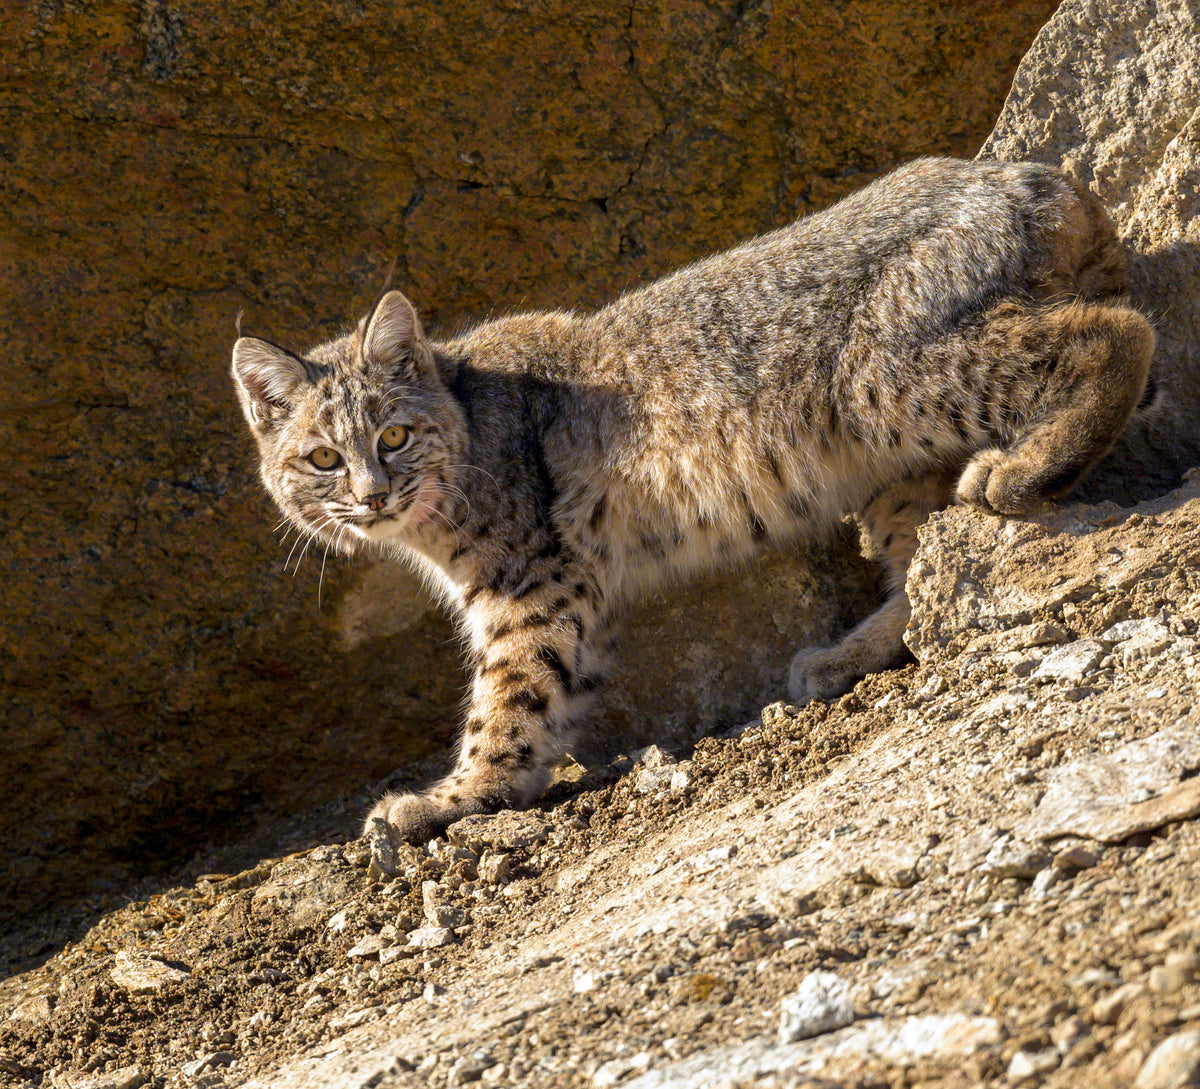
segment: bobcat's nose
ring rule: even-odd
[[[386,502],[388,497],[388,492],[379,492],[366,496],[364,501],[372,511],[377,511],[382,509]]]

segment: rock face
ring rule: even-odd
[[[1160,388],[1159,402],[1131,427],[1106,464],[1092,478],[1091,495],[1126,499],[1151,494],[1177,482],[1179,471],[1200,462],[1200,220],[1200,40],[1196,33],[1198,7],[1189,0],[1098,0],[1092,4],[1068,0],[1039,35],[1014,77],[1012,90],[981,156],[1047,162],[1080,179],[1106,203],[1132,252],[1131,273],[1134,296],[1152,317],[1160,340],[1153,372]]]
[[[412,582],[368,568],[342,569],[298,547],[271,539],[272,510],[259,492],[226,374],[235,313],[246,308],[246,327],[299,345],[331,334],[369,303],[390,260],[434,327],[521,305],[589,305],[678,264],[832,201],[889,165],[923,152],[972,153],[986,133],[1019,57],[1054,6],[1052,0],[897,5],[838,1],[801,6],[709,0],[689,4],[483,3],[377,5],[151,0],[137,4],[8,4],[0,14],[0,261],[6,365],[0,372],[5,575],[0,591],[0,781],[0,918],[88,888],[98,873],[118,882],[264,809],[281,809],[367,782],[450,740],[460,689],[451,634]],[[692,728],[747,714],[770,695],[790,643],[824,636],[847,619],[826,606],[857,568],[843,547],[825,575],[782,563],[761,569],[748,600],[713,587],[642,619],[615,724],[671,714]],[[776,649],[737,654],[751,629]]]

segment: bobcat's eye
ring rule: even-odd
[[[342,456],[335,450],[328,447],[317,447],[308,456],[308,460],[317,468],[324,471],[328,471],[337,468],[342,462]]]
[[[379,442],[381,447],[388,451],[396,451],[406,446],[412,436],[409,429],[402,426],[394,426],[384,429],[380,436]]]

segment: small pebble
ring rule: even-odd
[[[1046,655],[1032,675],[1033,680],[1056,681],[1078,683],[1095,671],[1106,652],[1106,645],[1094,639],[1083,639],[1057,648]]]
[[[1094,867],[1099,861],[1099,854],[1081,846],[1077,845],[1062,850],[1055,854],[1053,861],[1054,867],[1060,870],[1082,870]]]
[[[1099,636],[1100,641],[1112,644],[1123,642],[1138,637],[1146,638],[1163,637],[1170,639],[1171,633],[1161,618],[1143,618],[1127,620],[1115,623]]]
[[[187,980],[190,971],[177,968],[150,957],[119,952],[110,971],[113,981],[117,984],[133,994],[147,994],[156,992],[168,984]]]
[[[33,995],[17,1005],[8,1016],[10,1020],[39,1024],[49,1019],[53,1013],[55,1001],[52,995]]]
[[[1034,879],[1030,888],[1030,894],[1033,899],[1040,900],[1044,899],[1049,895],[1051,888],[1061,880],[1061,871],[1055,867],[1049,866],[1039,872]]]
[[[456,937],[452,929],[440,927],[424,927],[412,931],[408,936],[408,945],[418,949],[435,949],[451,944],[455,941]]]
[[[1121,655],[1123,664],[1127,668],[1156,656],[1172,645],[1175,639],[1167,632],[1164,636],[1149,636],[1139,635],[1128,641],[1123,646]]]
[[[550,822],[535,813],[507,810],[491,815],[472,815],[450,825],[446,833],[449,842],[455,846],[465,848],[480,857],[485,848],[492,851],[527,850],[546,841],[552,829]]]
[[[308,852],[308,857],[315,862],[328,863],[335,863],[345,861],[341,846],[329,844],[331,845],[321,845]]]
[[[656,745],[651,745],[635,754],[635,759],[646,768],[659,768],[676,763],[676,758]]]
[[[1057,1024],[1052,1030],[1050,1035],[1052,1041],[1061,1054],[1067,1054],[1077,1042],[1087,1037],[1090,1033],[1086,1022],[1080,1016],[1073,1016]]]
[[[650,1055],[645,1052],[641,1052],[629,1058],[620,1058],[609,1061],[600,1066],[592,1076],[592,1082],[595,1089],[608,1089],[622,1081],[630,1074],[644,1069],[650,1064]]]
[[[1116,1022],[1128,1004],[1145,991],[1145,986],[1142,982],[1132,981],[1124,984],[1108,995],[1096,1001],[1093,1006],[1091,1013],[1093,1021],[1103,1024],[1111,1024]]]
[[[1181,970],[1193,975],[1200,969],[1200,955],[1192,950],[1179,950],[1168,953],[1165,959],[1165,967]]]
[[[138,1066],[132,1065],[109,1072],[98,1073],[81,1080],[73,1080],[69,1082],[71,1089],[137,1089],[145,1084],[147,1079]],[[30,1081],[25,1085],[32,1085]]]
[[[1193,974],[1191,970],[1176,966],[1163,965],[1152,968],[1147,979],[1147,986],[1150,992],[1159,995],[1167,995],[1172,994],[1180,990],[1190,982]]]
[[[948,684],[944,676],[935,672],[916,694],[918,700],[928,701],[946,692],[948,688]]]
[[[640,794],[651,794],[669,788],[676,771],[671,767],[658,765],[652,767],[640,766],[636,768],[632,780],[633,789]]]
[[[379,817],[373,819],[366,835],[367,844],[369,853],[367,863],[370,875],[376,879],[393,875],[402,867],[388,824]],[[359,864],[358,854],[348,856],[351,864]]]
[[[456,928],[464,925],[466,920],[465,912],[456,906],[445,904],[426,905],[424,913],[426,920],[430,926],[435,927]]]
[[[478,867],[479,880],[490,885],[504,885],[508,883],[511,868],[510,855],[503,853],[489,853],[482,858]]]
[[[980,868],[983,873],[1000,878],[1032,879],[1041,871],[1050,866],[1053,860],[1051,853],[1039,845],[1010,840],[1007,836],[996,843],[988,853]]]
[[[345,952],[348,958],[365,958],[379,955],[382,949],[388,944],[380,934],[367,934]]]
[[[491,1063],[473,1058],[463,1058],[454,1063],[450,1070],[447,1083],[452,1086],[465,1085],[480,1081],[484,1072]]]
[[[228,1052],[214,1052],[184,1064],[179,1068],[188,1078],[194,1078],[207,1071],[232,1065],[236,1061],[236,1056]]]
[[[1061,1058],[1055,1048],[1036,1051],[1019,1050],[1013,1055],[1006,1073],[1008,1079],[1011,1083],[1018,1084],[1029,1079],[1041,1076],[1057,1068]]]

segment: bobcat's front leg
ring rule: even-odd
[[[570,740],[570,727],[600,683],[601,662],[594,648],[603,625],[601,592],[594,577],[578,565],[560,565],[548,575],[534,570],[507,586],[476,586],[465,592],[466,614],[475,665],[471,697],[455,768],[445,779],[419,794],[386,795],[369,814],[367,828],[379,817],[388,824],[396,838],[422,843],[439,834],[448,824],[467,815],[527,806],[547,788],[551,769]]]

